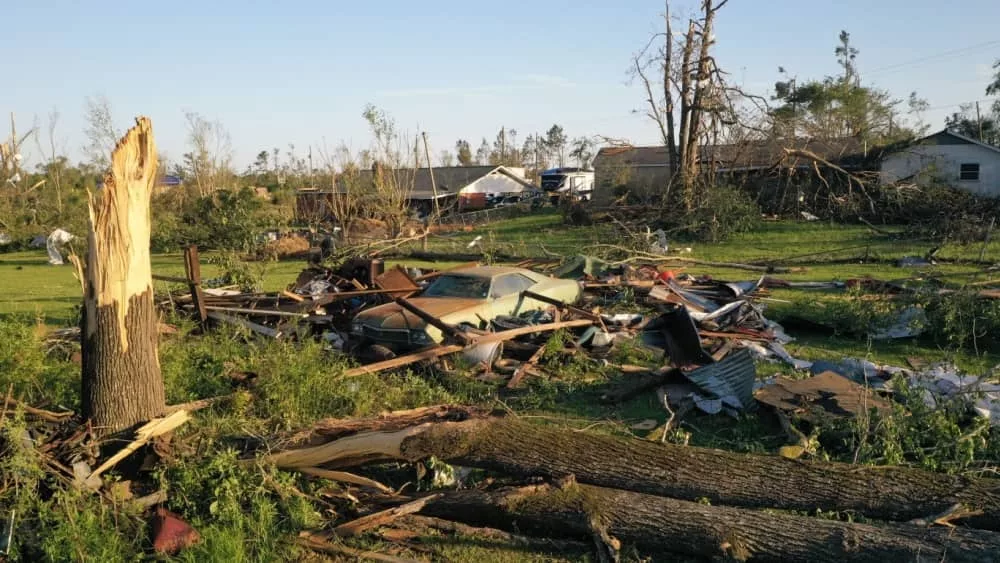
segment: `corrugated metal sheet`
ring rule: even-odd
[[[683,375],[707,396],[702,398],[711,401],[718,401],[720,408],[727,407],[737,410],[751,410],[755,405],[753,394],[753,387],[756,376],[755,365],[749,349],[742,349],[729,355],[721,361],[706,365]],[[696,400],[702,410],[707,410],[697,399]]]

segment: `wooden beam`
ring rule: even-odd
[[[417,316],[426,323],[439,329],[442,333],[463,343],[468,342],[469,338],[467,335],[455,327],[444,322],[409,302],[405,297],[398,297],[393,300],[396,304]]]
[[[454,345],[440,346],[435,347],[407,355],[347,370],[343,374],[344,377],[350,377],[373,373],[404,366],[424,360],[432,359],[461,351],[466,347],[462,345]]]
[[[264,316],[288,317],[303,318],[308,317],[308,314],[282,311],[278,310],[261,309],[238,308],[214,306],[202,306],[207,311],[227,313],[251,315]]]
[[[606,330],[602,319],[599,315],[586,310],[550,297],[549,297],[527,290],[522,292],[522,296],[553,305],[565,311],[570,312],[577,316],[593,321],[601,325],[602,328]]]
[[[151,276],[153,280],[174,283],[190,284],[190,281],[188,278],[184,278],[172,276],[168,276],[155,274],[152,274]]]
[[[237,325],[262,335],[274,338],[281,338],[282,332],[266,326],[255,323],[245,319],[228,315],[218,312],[213,311],[207,313],[208,318],[227,323]]]
[[[185,264],[185,270],[190,291],[192,298],[198,317],[199,322],[203,327],[208,317],[205,306],[204,295],[201,286],[201,278],[199,254],[196,244],[185,248],[184,256]]]

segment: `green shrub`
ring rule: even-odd
[[[9,389],[13,397],[31,404],[38,404],[44,401],[48,403],[74,409],[78,403],[79,381],[79,367],[70,362],[47,357],[43,343],[37,332],[37,325],[28,318],[20,317],[0,318],[0,394],[6,395]]]
[[[704,189],[700,200],[692,211],[688,212],[681,206],[674,204],[667,204],[663,209],[663,228],[670,233],[671,238],[691,239],[701,241],[718,242],[736,234],[750,232],[760,224],[761,213],[759,208],[746,192],[735,187],[726,185],[714,185]]]

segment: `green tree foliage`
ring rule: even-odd
[[[559,166],[565,166],[566,149],[568,142],[568,138],[561,126],[554,123],[546,133],[543,144],[549,155],[555,158]]]
[[[575,159],[579,167],[587,167],[593,157],[594,142],[590,139],[586,137],[577,137],[572,142],[572,147],[569,156]]]
[[[474,164],[474,161],[469,142],[467,140],[459,139],[456,143],[455,147],[457,160],[460,166],[470,166]]]
[[[776,82],[774,99],[782,103],[772,113],[774,135],[781,137],[808,136],[818,138],[856,137],[875,143],[889,142],[913,137],[916,133],[907,123],[900,111],[902,101],[894,98],[886,91],[863,85],[855,63],[859,52],[850,42],[850,34],[842,30],[835,52],[839,65],[844,69],[840,76],[828,76],[819,80],[810,80],[800,84],[794,77]],[[925,106],[914,93],[911,97],[911,115]],[[785,75],[783,68],[778,71]]]

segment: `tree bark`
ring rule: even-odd
[[[462,491],[449,494],[427,504],[421,514],[537,535],[550,535],[586,539],[601,532],[651,553],[669,552],[693,556],[731,560],[828,562],[855,561],[882,563],[888,561],[929,561],[972,562],[995,561],[1000,550],[1000,536],[991,532],[966,529],[926,528],[905,524],[882,527],[787,514],[762,512],[728,507],[719,507],[632,492],[572,484],[561,488],[546,485],[493,491]]]
[[[847,511],[876,519],[904,521],[942,513],[957,503],[984,513],[966,521],[972,526],[1000,530],[1000,485],[997,481],[941,474],[903,467],[884,468],[835,463],[806,462],[775,456],[763,456],[613,437],[525,423],[516,420],[492,418],[460,422],[430,423],[392,432],[363,433],[318,446],[274,454],[268,458],[280,467],[317,466],[330,463],[402,459],[414,461],[434,456],[450,463],[493,470],[525,477],[574,475],[581,483],[690,500],[706,499],[714,504],[805,511]]]
[[[99,194],[89,197],[90,227],[84,290],[84,306],[81,324],[82,336],[82,397],[84,417],[91,421],[96,432],[105,435],[124,430],[161,414],[165,407],[164,390],[157,353],[157,320],[154,305],[149,251],[150,227],[150,199],[156,176],[157,154],[149,118],[141,117],[119,142],[112,153],[112,167]]]

